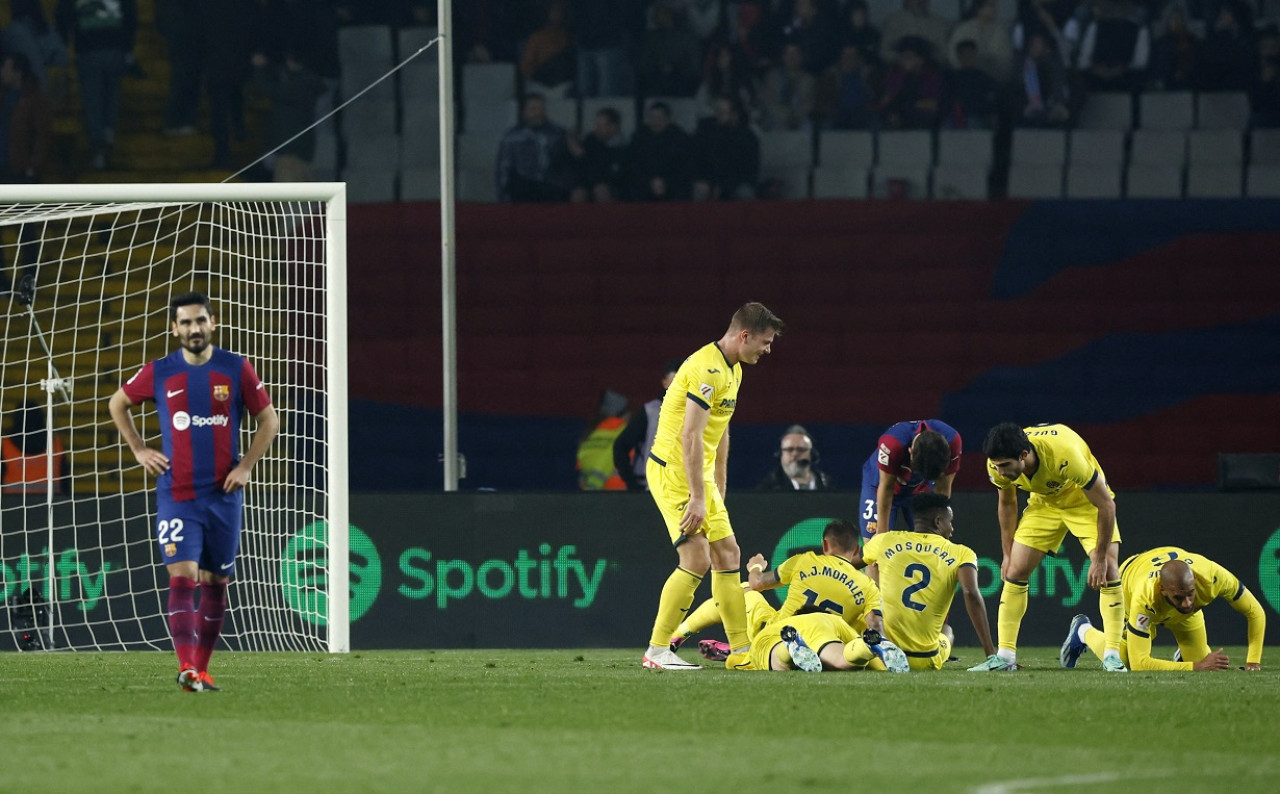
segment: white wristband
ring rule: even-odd
[[[766,568],[765,564],[761,563],[756,563],[748,566],[748,572],[761,572]]]

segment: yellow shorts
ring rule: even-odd
[[[679,529],[681,519],[689,498],[688,486],[682,470],[660,464],[650,458],[646,466],[646,478],[653,498],[664,519],[673,545],[677,544],[684,538]],[[712,481],[704,482],[707,513],[702,529],[708,540],[713,542],[734,535],[728,513],[719,490]]]
[[[1087,554],[1094,549],[1097,539],[1097,509],[1091,503],[1066,509],[1049,506],[1041,503],[1029,503],[1019,521],[1013,540],[1024,545],[1046,553],[1054,553],[1059,549],[1068,532],[1077,538]],[[1120,529],[1117,522],[1113,532],[1112,542],[1121,542]]]
[[[801,615],[795,615],[769,624],[754,637],[751,647],[751,656],[754,669],[768,671],[772,669],[770,660],[774,647],[782,643],[780,632],[785,625],[793,626],[807,645],[817,653],[826,645],[834,642],[843,645],[858,637],[854,631],[841,617],[825,613],[812,613]],[[790,656],[783,647],[784,659],[789,662]]]
[[[748,639],[751,640],[776,618],[777,614],[776,610],[761,593],[749,589],[744,593],[747,612],[747,627]]]
[[[933,651],[916,652],[903,650],[907,657],[909,666],[912,671],[932,671],[941,669],[946,661],[951,656],[952,644],[945,635],[939,633],[937,648]]]

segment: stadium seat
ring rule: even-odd
[[[621,120],[621,128],[623,136],[629,141],[633,135],[637,126],[635,97],[630,96],[618,97],[596,97],[582,100],[581,111],[582,124],[584,133],[589,131],[593,128],[595,115],[603,108],[610,107],[618,112]],[[686,129],[691,134],[692,130]]]
[[[813,198],[835,198],[864,199],[868,197],[868,171],[866,167],[849,167],[829,165],[820,165],[813,170]]]
[[[455,186],[456,200],[466,202],[495,203],[497,199],[497,188],[495,183],[494,168],[491,163],[488,168],[483,169],[476,167],[464,166],[459,163]]]
[[[1125,132],[1118,130],[1074,130],[1070,132],[1069,145],[1069,161],[1072,166],[1109,166],[1114,169],[1118,179],[1124,159]]]
[[[401,146],[400,164],[405,167],[427,167],[438,168],[440,160],[440,133],[438,121],[434,116],[425,116],[410,119],[410,114],[406,112],[404,128],[405,132],[400,136]]]
[[[940,130],[937,139],[937,165],[989,168],[993,158],[993,132],[985,130]]]
[[[386,75],[389,68],[381,65],[360,62],[352,64],[343,64],[339,80],[339,93],[343,100],[348,100],[360,95],[356,103],[374,100],[389,100],[393,102],[396,95],[394,78],[381,79]]]
[[[1197,94],[1197,128],[1206,130],[1221,129],[1244,131],[1249,127],[1251,112],[1248,94],[1244,92],[1209,92]]]
[[[929,179],[931,168],[927,163],[915,164],[889,163],[878,165],[872,169],[871,188],[871,195],[876,198],[929,199]]]
[[[1174,167],[1171,163],[1151,164],[1136,161],[1129,164],[1126,180],[1126,198],[1182,198],[1183,169],[1181,165]]]
[[[1180,169],[1186,162],[1187,136],[1185,132],[1178,131],[1138,129],[1133,132],[1131,141],[1130,162],[1146,165],[1160,166],[1164,165]]]
[[[1048,166],[1061,166],[1066,162],[1067,140],[1067,131],[1021,128],[1013,129],[1011,149],[1011,163],[1019,165]]]
[[[395,133],[396,111],[394,101],[372,99],[366,96],[341,111],[339,123],[343,140],[350,141],[355,138]]]
[[[492,102],[516,99],[516,68],[513,63],[468,63],[463,65],[462,86],[462,101],[466,104],[478,101]]]
[[[1015,162],[1010,166],[1007,194],[1010,198],[1049,198],[1056,199],[1063,197],[1063,167],[1059,165],[1020,163]]]
[[[940,164],[934,167],[932,178],[932,198],[943,200],[984,200],[988,198],[988,182],[989,168],[985,165],[973,166]]]
[[[874,27],[879,29],[888,15],[903,9],[903,2],[900,0],[868,0],[868,16]]]
[[[865,170],[875,163],[874,146],[874,135],[868,131],[825,131],[819,136],[817,157],[818,163],[825,168]]]
[[[963,19],[969,4],[966,0],[931,0],[929,10],[933,14],[949,21],[953,26]],[[942,63],[948,59],[946,53],[935,53],[935,58]]]
[[[1254,163],[1247,168],[1246,195],[1251,198],[1280,198],[1280,164],[1272,163]]]
[[[1133,106],[1132,97],[1126,93],[1099,93],[1088,96],[1078,115],[1076,127],[1082,129],[1112,129],[1127,130],[1133,127]]]
[[[787,199],[802,199],[810,197],[809,180],[810,170],[809,166],[789,166],[781,165],[761,166],[761,182],[778,181],[780,188],[780,198]]]
[[[498,151],[502,136],[498,134],[485,134],[465,133],[457,136],[455,150],[455,162],[459,168],[479,168],[488,169],[491,176],[496,166]]]
[[[891,165],[897,167],[909,167],[927,170],[933,165],[933,147],[932,132],[923,130],[881,132],[877,137],[877,164],[882,165]]]
[[[1250,162],[1254,164],[1280,164],[1280,129],[1255,129],[1250,134]]]
[[[441,195],[440,174],[438,168],[420,167],[404,167],[400,175],[400,196],[403,201],[439,200]]]
[[[666,104],[671,108],[672,120],[683,129],[691,134],[695,132],[699,121],[700,105],[696,99],[684,97],[650,97],[645,99],[643,105],[647,108],[650,103],[660,101]],[[584,116],[584,127],[589,127],[590,121]]]
[[[346,165],[366,170],[382,169],[394,171],[398,169],[400,162],[400,137],[393,133],[384,133],[380,134],[359,135],[346,139]]]
[[[809,168],[813,162],[812,136],[806,132],[775,131],[762,133],[760,137],[761,147],[761,168]]]
[[[555,124],[559,125],[572,132],[586,132],[590,130],[591,119],[584,119],[585,129],[580,128],[578,116],[578,100],[574,98],[560,98],[556,99],[546,98],[545,103],[548,119]]]
[[[1066,175],[1066,197],[1074,199],[1118,199],[1122,196],[1121,185],[1122,166],[1119,161],[1108,165],[1090,164],[1072,164],[1068,167]]]
[[[338,140],[336,135],[331,131],[327,133],[316,133],[316,148],[311,162],[312,178],[318,181],[330,181],[336,179],[338,160]]]
[[[358,25],[338,28],[338,47],[340,64],[344,70],[350,65],[361,64],[371,64],[382,68],[384,72],[394,66],[394,60],[391,27],[386,25]]]
[[[342,172],[342,178],[347,186],[347,201],[351,203],[367,203],[390,202],[395,200],[396,170],[383,168],[365,168],[350,166]]]
[[[469,133],[502,133],[516,125],[519,109],[515,99],[493,101],[481,101],[467,102],[463,107],[463,114],[459,128]]]
[[[400,62],[412,56],[422,48],[427,47],[438,35],[438,28],[417,26],[400,28],[397,33],[397,54]],[[418,54],[412,63],[427,62],[438,63],[438,55],[434,49],[430,48]]]
[[[1153,130],[1176,130],[1183,131],[1191,129],[1195,126],[1195,97],[1190,91],[1146,91],[1138,96],[1140,126],[1144,129]]]
[[[1188,161],[1191,166],[1219,164],[1239,166],[1243,161],[1243,134],[1239,131],[1224,129],[1214,129],[1212,130],[1196,130],[1188,133]]]
[[[1221,163],[1190,165],[1187,172],[1186,198],[1241,198],[1243,191],[1243,180],[1242,165],[1238,162],[1233,164]]]
[[[404,67],[399,73],[399,94],[402,105],[423,102],[438,104],[440,96],[439,87],[439,70],[434,62],[424,60],[425,56],[420,56],[418,60]]]

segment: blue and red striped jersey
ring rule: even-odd
[[[879,469],[895,476],[895,493],[914,493],[925,483],[923,477],[911,469],[910,446],[917,435],[927,430],[939,432],[950,444],[952,456],[944,474],[955,474],[960,468],[962,449],[962,438],[954,428],[938,419],[927,419],[895,423],[879,437],[876,451],[871,456]]]
[[[170,470],[157,479],[157,496],[163,501],[181,502],[221,492],[224,479],[239,461],[238,437],[245,409],[254,417],[272,403],[270,397],[249,360],[214,346],[211,360],[204,365],[191,365],[185,361],[182,349],[148,363],[121,387],[134,405],[154,399],[160,418],[163,451],[170,461]]]

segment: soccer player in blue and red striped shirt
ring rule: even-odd
[[[217,691],[208,671],[208,661],[221,633],[226,607],[226,588],[235,567],[243,515],[243,489],[256,462],[264,455],[279,430],[279,419],[263,384],[248,359],[213,346],[211,340],[217,321],[207,296],[193,291],[174,297],[170,304],[171,330],[181,349],[148,363],[109,398],[109,413],[140,465],[157,480],[157,540],[170,576],[168,621],[179,663],[178,683],[187,691]],[[130,409],[148,399],[156,402],[162,436],[162,451],[147,447],[134,425]],[[242,457],[238,454],[239,430],[246,410],[256,420],[251,445]],[[197,583],[201,591],[198,612],[194,602]]]

